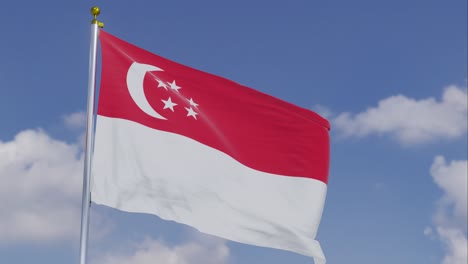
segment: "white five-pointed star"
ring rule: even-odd
[[[187,116],[187,117],[191,116],[195,119],[197,119],[196,116],[197,115],[199,114],[195,112],[190,106],[190,108],[186,108],[186,107],[184,108],[188,111]]]
[[[167,89],[167,84],[164,82],[158,79],[157,80],[158,84],[158,88],[162,87],[167,90],[168,88]]]
[[[174,106],[178,105],[177,104],[172,102],[171,97],[170,97],[166,100],[161,100],[164,104],[164,108],[162,109],[166,109],[168,108],[172,111],[174,112]]]
[[[179,88],[180,90],[181,88],[179,85],[178,87],[175,80],[171,83],[168,82],[168,83],[170,86],[170,88],[178,92]]]
[[[189,99],[191,100],[188,100],[191,106],[197,107],[198,105],[198,104],[194,102],[192,98]]]

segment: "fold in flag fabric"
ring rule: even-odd
[[[290,251],[314,257],[316,263],[324,263],[325,259],[319,244],[315,239],[322,213],[326,196],[329,162],[329,122],[315,113],[220,77],[188,67],[153,54],[100,30],[100,39],[102,54],[102,68],[97,117],[92,173],[92,202],[125,211],[154,214],[162,218],[191,226],[202,232],[241,243]]]

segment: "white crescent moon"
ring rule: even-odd
[[[167,119],[155,111],[148,102],[146,97],[144,93],[143,85],[144,79],[146,72],[151,71],[164,71],[156,66],[146,64],[142,64],[135,62],[128,68],[127,77],[127,84],[128,90],[132,98],[137,105],[142,111],[151,116],[158,119],[167,120]]]

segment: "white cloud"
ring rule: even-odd
[[[328,119],[332,118],[334,114],[328,107],[321,105],[317,104],[312,107],[313,112],[314,111],[323,117],[327,119]]]
[[[447,251],[446,255],[442,261],[442,264],[464,264],[468,263],[468,247],[467,236],[464,232],[459,229],[455,228],[448,228],[438,227],[437,231],[440,237],[441,241],[445,244]]]
[[[435,229],[439,238],[444,243],[447,252],[442,264],[466,264],[468,261],[467,218],[468,194],[468,160],[446,162],[445,158],[441,156],[437,156],[434,160],[430,171],[434,182],[443,190],[443,195],[438,202],[434,216],[434,221]]]
[[[423,232],[424,234],[425,235],[429,237],[432,237],[433,233],[433,231],[431,227],[426,227]]]
[[[193,241],[184,244],[171,247],[164,244],[163,242],[150,239],[146,239],[142,243],[133,246],[133,251],[124,255],[121,250],[115,252],[109,253],[94,260],[93,263],[100,264],[152,264],[156,263],[173,264],[219,264],[228,263],[230,254],[229,249],[225,244],[224,240],[218,239],[205,239]]]
[[[86,113],[82,112],[75,112],[64,116],[63,119],[64,122],[67,127],[75,129],[77,128],[80,129],[84,128],[86,125]]]
[[[0,218],[0,242],[59,240],[66,239],[76,235],[79,224],[79,199],[81,188],[82,156],[77,145],[67,143],[50,138],[46,133],[40,130],[27,130],[18,133],[12,141],[6,142],[0,142],[0,198],[0,210],[3,214]]]
[[[394,136],[399,141],[404,144],[411,144],[422,143],[432,141],[439,139],[451,139],[460,137],[466,135],[467,127],[467,119],[468,101],[466,87],[449,86],[444,91],[440,101],[430,98],[418,100],[407,97],[403,95],[397,95],[381,100],[376,107],[369,108],[365,111],[357,114],[347,113],[343,113],[334,118],[332,124],[345,136],[361,137],[375,134],[388,134]]]
[[[468,180],[467,172],[468,168],[468,160],[452,161],[448,164],[443,156],[437,156],[434,160],[431,169],[431,174],[436,184],[444,191],[444,195],[439,202],[438,207],[441,215],[438,220],[440,222],[444,222],[448,220],[443,219],[443,216],[447,216],[451,219],[455,220],[466,229],[466,224],[468,220],[468,198],[467,196]]]
[[[69,143],[52,138],[41,129],[20,131],[11,141],[0,142],[0,207],[0,243],[13,243],[34,242],[38,243],[64,241],[77,241],[79,237],[80,225],[81,201],[83,166],[83,152],[82,143],[78,142]],[[92,226],[100,232],[93,232],[93,238],[101,238],[112,227],[106,219],[97,214],[93,214]],[[73,124],[77,129],[82,114],[77,113],[66,116],[63,121],[66,126]]]

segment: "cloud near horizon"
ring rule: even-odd
[[[63,116],[63,121],[65,126],[72,129],[84,129],[86,125],[86,113],[81,111],[77,111],[79,112],[76,112]]]
[[[25,243],[54,243],[66,241],[77,244],[79,240],[83,168],[83,150],[82,137],[78,138],[76,142],[67,142],[53,138],[41,129],[30,129],[19,132],[11,141],[0,141],[0,199],[4,202],[0,203],[1,216],[0,220],[0,244]],[[62,125],[82,131],[85,126],[82,111],[64,116]],[[112,226],[108,220],[96,213],[91,223],[99,232],[94,234],[95,238],[101,238]]]
[[[105,253],[92,261],[93,264],[152,264],[156,263],[173,264],[225,264],[229,263],[230,252],[224,240],[216,238],[206,237],[202,239],[195,239],[180,245],[172,246],[167,246],[163,241],[150,239],[146,239],[139,243],[132,246],[131,252],[124,253],[120,250]]]
[[[432,165],[430,172],[433,179],[436,184],[444,193],[437,203],[433,218],[435,232],[440,240],[444,245],[446,250],[446,254],[442,262],[444,264],[464,264],[468,263],[468,242],[467,238],[468,204],[468,160],[463,160],[447,162],[443,156],[436,156]],[[426,229],[424,233],[427,235],[432,235],[432,231]]]
[[[75,144],[53,139],[43,131],[38,129],[19,132],[12,141],[4,142],[0,141],[0,194],[0,210],[2,214],[0,221],[0,243],[23,242],[44,242],[59,241],[76,238],[79,232],[80,220],[80,199],[82,184],[83,157],[79,147]]]
[[[468,105],[467,88],[453,85],[445,88],[441,100],[436,100],[434,97],[418,100],[401,95],[392,96],[378,102],[377,106],[369,108],[365,111],[355,114],[347,112],[340,114],[331,121],[333,125],[344,137],[362,137],[376,134],[379,135],[390,135],[397,139],[402,144],[409,145],[430,142],[442,139],[454,139],[466,135],[467,127],[467,115]]]

